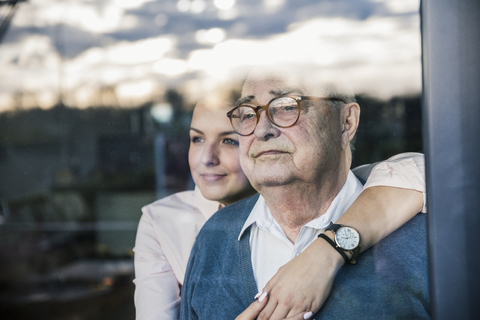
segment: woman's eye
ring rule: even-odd
[[[223,142],[224,144],[238,146],[239,144],[240,143],[236,140],[228,138],[224,139]]]
[[[194,136],[194,137],[191,138],[191,142],[194,143],[202,143],[204,140],[202,138]]]

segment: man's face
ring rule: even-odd
[[[281,186],[301,181],[309,183],[318,183],[324,178],[337,173],[342,150],[341,143],[341,129],[339,113],[330,104],[319,101],[305,101],[301,103],[302,111],[298,122],[290,128],[279,128],[272,124],[265,115],[265,111],[260,111],[260,120],[253,135],[240,137],[240,161],[242,168],[252,184],[259,192],[263,186]],[[315,92],[308,92],[301,88],[298,88],[275,76],[268,76],[259,80],[250,78],[245,82],[242,94],[242,99],[249,98],[248,104],[255,105],[266,105],[271,99],[284,95],[315,95]]]

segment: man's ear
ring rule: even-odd
[[[350,141],[354,138],[356,132],[359,124],[360,112],[360,106],[356,103],[350,103],[343,106],[343,110],[342,123],[343,127],[342,134],[342,148],[349,148]]]

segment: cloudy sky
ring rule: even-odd
[[[193,99],[217,85],[243,75],[250,66],[267,62],[308,61],[325,67],[326,72],[340,72],[348,78],[356,93],[366,93],[383,98],[402,94],[419,93],[421,88],[419,0],[135,0],[28,0],[20,3],[9,29],[0,45],[0,112],[17,107],[39,106],[47,109],[57,102],[60,94],[67,105],[82,107],[97,104],[133,105],[150,100],[161,100],[166,89],[175,88]],[[4,5],[0,7],[0,17],[2,22],[8,11],[8,6]]]

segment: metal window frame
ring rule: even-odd
[[[428,215],[431,308],[433,319],[478,319],[480,308],[480,256],[477,252],[480,246],[480,62],[480,0],[425,0],[421,2],[422,40],[423,92],[423,130],[426,167]]]
[[[6,5],[11,7],[6,17],[1,21],[0,26],[0,43],[1,43],[7,31],[13,17],[18,7],[17,4],[20,2],[24,2],[28,0],[0,0],[0,6]]]

